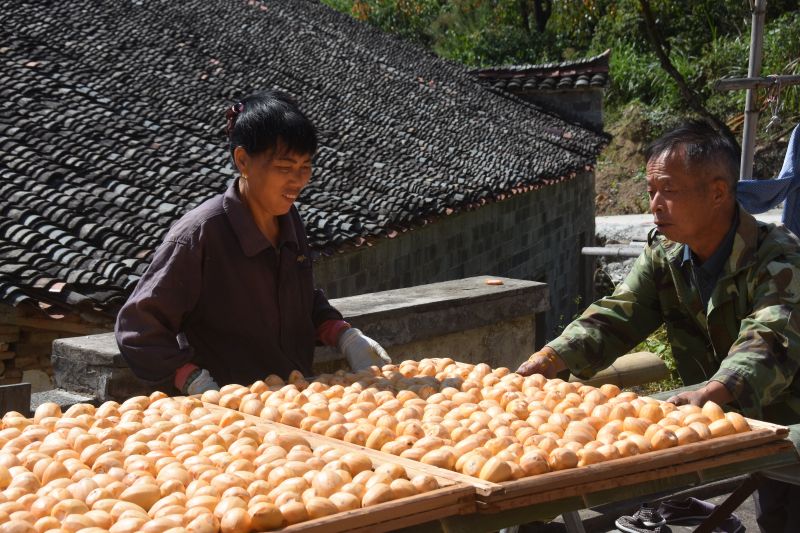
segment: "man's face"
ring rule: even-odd
[[[662,154],[651,159],[647,165],[646,179],[651,211],[654,216],[654,222],[660,232],[673,241],[687,244],[691,247],[696,243],[703,242],[716,207],[712,199],[710,179],[702,173],[702,167],[694,170],[686,167],[679,147],[671,153]]]

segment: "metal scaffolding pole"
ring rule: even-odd
[[[758,119],[757,88],[749,88],[746,95],[745,112],[742,142],[742,152],[740,170],[740,179],[752,179],[754,150]],[[751,0],[752,16],[751,38],[748,71],[748,78],[760,77],[762,58],[763,32],[767,0]]]
[[[795,85],[800,85],[800,75],[770,75],[770,76],[755,78],[726,78],[716,81],[712,88],[718,91],[724,91],[763,88],[771,88],[778,84],[783,87]]]

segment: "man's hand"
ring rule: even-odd
[[[667,402],[672,403],[679,406],[689,404],[701,407],[709,400],[721,406],[732,401],[733,397],[725,386],[721,382],[715,381],[710,381],[703,387],[694,391],[688,391],[680,393],[669,398]]]
[[[213,379],[208,371],[204,369],[200,370],[198,368],[199,372],[192,374],[187,381],[184,392],[188,395],[194,395],[201,394],[209,390],[219,390],[219,386]]]
[[[549,379],[555,378],[557,373],[566,369],[565,363],[552,348],[545,346],[544,348],[530,356],[528,360],[521,365],[515,372],[523,376],[527,376],[538,373]]]
[[[340,334],[337,344],[340,352],[344,354],[351,368],[356,371],[375,366],[379,367],[392,362],[386,351],[382,348],[378,342],[366,336],[358,328],[348,328]]]

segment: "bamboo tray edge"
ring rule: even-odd
[[[697,484],[708,481],[702,473],[703,470],[744,462],[768,456],[795,453],[794,446],[788,441],[775,440],[766,444],[732,451],[719,455],[694,461],[668,465],[631,474],[603,478],[578,484],[574,484],[554,489],[550,488],[536,491],[519,491],[515,493],[495,494],[488,498],[478,498],[477,507],[479,513],[494,513],[505,510],[572,497],[584,497],[588,494],[642,483],[668,479],[680,476],[694,475],[693,481]],[[752,471],[743,468],[742,473]]]
[[[536,493],[559,489],[575,484],[584,484],[605,479],[613,479],[675,465],[706,459],[711,460],[715,457],[728,453],[757,447],[771,442],[783,440],[788,433],[788,428],[776,424],[748,419],[752,431],[731,435],[634,456],[611,460],[587,466],[542,474],[517,480],[500,483],[502,489],[488,494],[480,494],[488,498],[483,501],[498,497],[502,498],[521,493]]]

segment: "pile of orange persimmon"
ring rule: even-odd
[[[725,413],[718,405],[710,402],[703,406],[678,406],[623,391],[613,384],[596,387],[556,379],[548,380],[539,374],[524,377],[501,368],[455,362],[447,357],[375,367],[356,373],[340,372],[318,376],[310,382],[296,372],[286,382],[274,374],[249,386],[230,385],[202,395],[202,400],[266,419],[490,481],[500,482],[562,469],[578,467],[669,448],[750,430],[746,420],[736,412]]]
[[[96,408],[87,404],[75,405],[63,413],[56,404],[41,404],[32,419],[13,412],[4,415],[0,429],[0,533],[40,532],[123,533],[145,532],[194,533],[264,531],[353,509],[358,509],[439,488],[436,478],[426,475],[409,476],[403,467],[392,464],[376,464],[366,455],[327,445],[312,446],[306,439],[290,432],[271,431],[245,420],[241,413],[208,410],[198,398],[169,398],[156,392],[149,397],[136,397],[122,403],[108,402]]]

